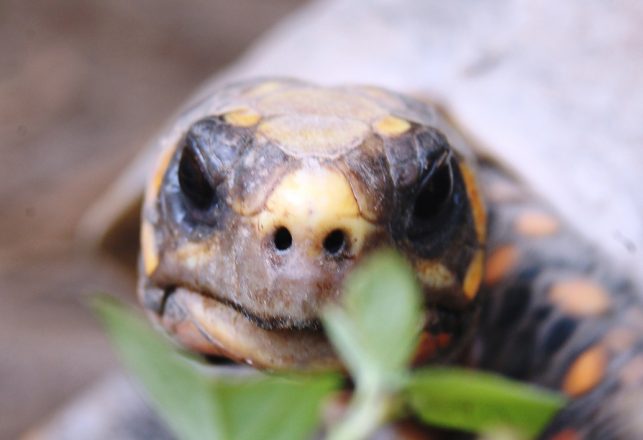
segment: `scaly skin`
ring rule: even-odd
[[[571,399],[571,403],[557,416],[542,437],[560,440],[597,439],[643,439],[643,307],[638,293],[628,279],[573,232],[568,229],[539,201],[493,166],[482,165],[479,173],[489,212],[488,260],[481,295],[483,299],[481,318],[467,362],[471,366],[500,373],[509,377],[561,391]]]

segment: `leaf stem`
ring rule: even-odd
[[[359,386],[356,390],[346,415],[343,420],[332,428],[327,437],[328,440],[357,440],[364,439],[371,435],[376,429],[391,418],[395,404],[395,400],[393,395],[382,388],[372,384],[364,384],[363,386]]]

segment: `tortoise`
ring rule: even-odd
[[[426,299],[426,324],[415,362],[451,362],[492,371],[562,391],[573,399],[542,435],[553,438],[640,438],[643,431],[634,409],[643,402],[643,308],[636,283],[528,189],[513,174],[480,149],[436,104],[373,86],[344,85],[327,87],[293,79],[267,78],[206,87],[171,123],[144,160],[158,156],[146,187],[141,220],[141,254],[138,296],[151,317],[182,344],[198,352],[230,358],[264,368],[336,368],[339,364],[323,335],[318,318],[321,307],[339,296],[341,281],[364,256],[383,246],[393,246],[405,255],[416,270]],[[104,244],[118,247],[118,238],[138,217],[134,203],[123,213],[102,236]]]
[[[221,89],[182,115],[174,136],[170,136],[147,188],[143,210],[139,288],[140,301],[159,323],[190,348],[212,355],[222,355],[268,369],[332,367],[338,363],[321,329],[319,317],[323,306],[339,297],[343,278],[365,255],[386,245],[402,250],[417,269],[427,297],[427,323],[442,328],[448,320],[459,333],[452,310],[465,322],[481,281],[486,224],[485,210],[463,142],[447,141],[457,137],[446,121],[432,109],[380,89],[364,87],[324,88],[293,80],[248,81]]]

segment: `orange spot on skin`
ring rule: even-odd
[[[515,246],[509,245],[505,245],[493,251],[488,258],[485,273],[484,283],[488,285],[493,285],[501,280],[517,265],[519,258],[519,251]]]
[[[568,428],[555,434],[551,437],[551,440],[581,440],[582,436],[576,431],[570,428]]]
[[[480,243],[484,243],[486,239],[487,225],[486,209],[479,191],[475,174],[468,164],[464,162],[460,164],[460,168],[465,185],[469,201],[471,206],[477,237]]]
[[[562,389],[566,394],[572,397],[577,397],[589,391],[596,386],[600,382],[604,375],[608,359],[604,348],[600,346],[594,346],[583,353],[573,362],[564,379]]]
[[[418,344],[415,354],[413,362],[414,365],[420,365],[430,360],[435,356],[437,349],[437,345],[433,337],[426,331],[421,333]]]
[[[484,251],[478,250],[474,256],[473,259],[468,268],[463,283],[463,292],[469,300],[473,299],[476,295],[479,289],[483,277],[484,265]]]
[[[413,363],[415,365],[421,365],[432,359],[442,350],[448,347],[451,343],[452,339],[452,335],[447,333],[440,333],[436,335],[430,333],[424,330],[420,336],[420,338]]]
[[[579,278],[556,282],[550,289],[549,294],[550,301],[566,313],[575,316],[596,316],[604,313],[610,308],[610,299],[608,293],[599,285],[591,280]]]
[[[637,385],[643,382],[643,354],[639,354],[627,362],[621,371],[620,378],[623,384],[630,386]]]
[[[517,233],[529,237],[544,237],[554,235],[559,229],[560,225],[557,219],[548,214],[540,212],[523,212],[515,220],[514,226]]]
[[[447,333],[441,333],[437,335],[437,344],[440,349],[443,349],[448,347],[451,343],[452,339],[452,335]]]

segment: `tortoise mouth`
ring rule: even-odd
[[[276,370],[292,369],[313,370],[341,369],[341,364],[326,335],[319,319],[297,321],[292,319],[279,317],[263,318],[250,313],[240,305],[218,298],[210,292],[196,290],[181,286],[169,286],[162,290],[163,297],[158,307],[151,307],[145,296],[161,290],[152,286],[142,290],[143,302],[155,321],[159,324],[177,341],[191,350],[207,355],[220,356],[259,367]],[[424,332],[429,335],[448,334],[458,340],[470,318],[467,313],[455,312],[438,305],[426,305]]]
[[[209,299],[234,310],[256,326],[264,330],[282,330],[305,331],[323,331],[322,321],[318,318],[306,319],[298,319],[292,316],[262,316],[250,310],[241,304],[231,300],[208,289],[195,289],[190,286],[182,286],[170,285],[160,289],[163,293],[162,304],[166,304],[168,299],[179,289],[182,289]],[[161,316],[163,313],[163,309],[157,311]]]
[[[278,370],[289,369],[318,370],[338,369],[341,365],[328,340],[319,319],[300,321],[278,317],[266,319],[255,316],[237,305],[215,297],[208,292],[198,291],[184,286],[171,286],[162,290],[163,299],[157,307],[151,307],[145,296],[157,294],[160,289],[155,287],[144,288],[142,292],[144,305],[152,315],[152,319],[162,326],[172,337],[187,348],[205,355],[221,356],[263,368]]]
[[[249,321],[258,327],[265,330],[282,330],[305,331],[320,331],[324,330],[320,318],[308,319],[295,319],[289,316],[280,316],[262,317],[252,312],[242,305],[206,291],[198,292],[205,297],[210,298],[224,305],[233,309],[245,317]]]

